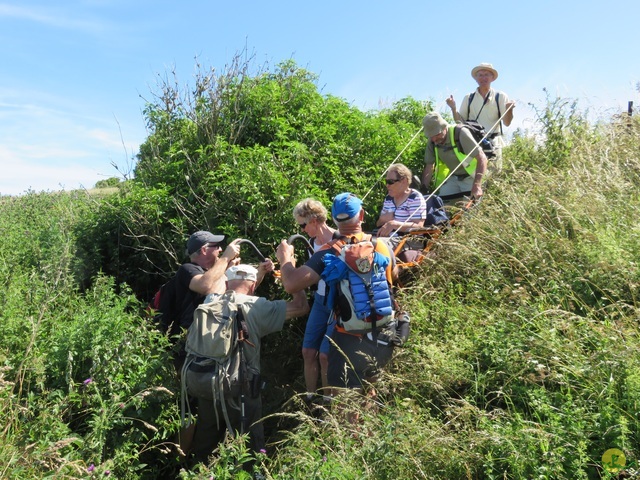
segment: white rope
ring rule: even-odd
[[[387,167],[382,173],[379,178],[386,175],[387,172],[392,165],[395,164],[409,146],[422,131],[424,127],[420,127],[420,128],[413,136],[408,142],[402,150],[395,158]],[[373,185],[369,190],[362,198],[363,202],[372,191],[375,187],[375,181]]]

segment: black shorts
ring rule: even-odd
[[[353,335],[334,330],[329,353],[328,382],[331,387],[363,388],[366,383],[371,381],[380,373],[380,369],[387,365],[392,358],[393,350],[393,345],[383,345],[365,335]]]

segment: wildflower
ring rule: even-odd
[[[262,448],[264,449],[260,449],[259,452],[263,454],[266,454],[267,453],[266,449]]]
[[[95,465],[94,464],[90,464],[87,469],[87,472],[90,473],[94,471],[95,467]]]
[[[323,456],[322,460],[323,462],[327,462],[327,457],[325,456]]]
[[[109,471],[111,470],[105,470],[104,473],[105,476],[109,476],[111,472]]]
[[[90,377],[86,379],[83,382],[83,383],[85,386],[88,385],[93,382],[93,379]]]

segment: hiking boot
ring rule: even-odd
[[[330,407],[332,399],[331,397],[318,394],[314,394],[314,395],[310,397],[304,396],[304,402],[310,415],[318,418]]]
[[[319,395],[314,393],[315,394],[305,394],[303,397],[304,404],[310,409],[312,405],[318,401],[318,399]]]

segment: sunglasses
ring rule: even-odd
[[[398,179],[385,179],[386,185],[392,185],[402,180],[401,178],[396,178]]]
[[[304,230],[306,228],[307,224],[308,223],[301,223],[303,224],[298,224],[301,230]]]
[[[221,250],[222,246],[220,244],[216,243],[210,243],[206,245],[209,248],[215,248],[213,249],[220,248]]]

